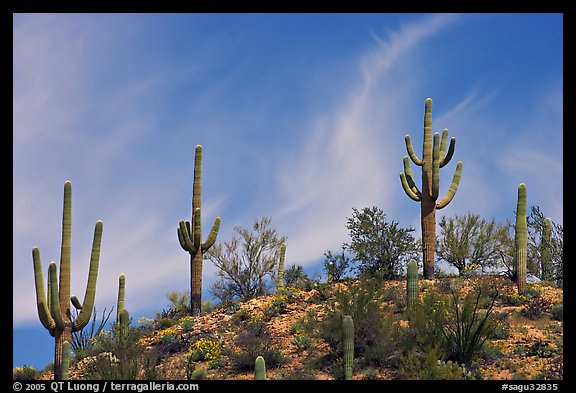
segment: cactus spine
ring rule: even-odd
[[[551,250],[552,238],[552,223],[550,218],[545,218],[544,223],[543,232],[541,242],[541,269],[542,273],[541,276],[542,280],[548,281],[553,279],[552,258]]]
[[[411,259],[408,264],[407,269],[407,308],[409,311],[414,309],[418,303],[419,298],[418,277],[418,267],[417,262],[413,259]]]
[[[62,366],[61,368],[60,379],[63,380],[68,380],[69,378],[69,374],[70,352],[70,345],[68,341],[64,341],[63,344]]]
[[[202,235],[201,220],[201,183],[202,161],[202,146],[197,144],[195,152],[194,177],[193,186],[192,209],[192,215],[191,222],[180,220],[177,232],[179,241],[182,248],[190,254],[191,276],[190,280],[191,292],[191,316],[199,316],[201,311],[202,297],[202,272],[203,254],[215,243],[220,224],[220,217],[217,217],[205,242],[201,242]]]
[[[44,292],[44,282],[39,248],[35,246],[32,250],[38,314],[42,324],[55,339],[54,376],[56,380],[61,379],[63,352],[63,345],[65,341],[71,342],[71,334],[82,329],[89,323],[94,304],[100,254],[100,250],[103,226],[102,221],[98,220],[95,226],[91,255],[88,279],[83,303],[80,312],[74,321],[71,320],[70,304],[72,300],[70,293],[70,254],[72,211],[72,188],[70,180],[64,183],[64,200],[62,228],[62,239],[60,265],[60,276],[58,281],[56,263],[51,261],[48,271],[48,293]],[[75,307],[80,303],[75,299]]]
[[[258,356],[255,360],[255,367],[254,380],[267,380],[266,371],[266,367],[264,358],[262,356]]]
[[[452,136],[447,153],[446,148],[448,140],[448,129],[443,130],[441,140],[438,132],[432,134],[432,100],[428,97],[425,103],[424,134],[422,160],[418,158],[412,146],[410,135],[405,135],[406,148],[409,155],[403,158],[404,172],[400,173],[401,183],[406,194],[421,205],[421,222],[423,245],[423,273],[424,279],[432,279],[434,274],[434,247],[436,228],[436,210],[442,209],[451,202],[457,190],[461,176],[462,168],[462,162],[458,161],[452,182],[446,195],[439,200],[439,170],[451,161],[454,152],[456,139]],[[422,185],[421,190],[416,186],[410,165],[410,160],[416,165],[422,167]]]
[[[516,214],[515,231],[516,271],[516,276],[518,292],[521,295],[525,294],[526,288],[526,276],[527,270],[526,266],[527,262],[527,230],[526,207],[527,192],[525,184],[521,183],[518,187],[518,194]]]
[[[282,289],[284,288],[284,275],[285,257],[286,245],[282,243],[280,251],[280,258],[278,267],[277,282],[277,292]]]
[[[345,380],[351,380],[353,373],[354,346],[354,325],[353,320],[351,316],[348,315],[343,318],[342,326],[343,330],[343,341],[344,363],[344,374]]]

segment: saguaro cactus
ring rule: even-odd
[[[278,291],[284,288],[284,271],[285,259],[286,245],[282,243],[280,251],[280,258],[278,267],[277,282],[277,291]]]
[[[446,148],[448,137],[448,129],[443,130],[441,140],[438,131],[432,135],[432,100],[427,98],[425,104],[424,133],[422,159],[418,158],[412,146],[410,135],[405,135],[405,142],[408,155],[403,158],[404,172],[400,173],[401,183],[406,194],[412,199],[421,204],[421,223],[423,247],[423,275],[425,279],[433,278],[434,270],[434,247],[436,228],[436,210],[442,209],[451,202],[458,188],[462,170],[462,162],[458,162],[452,182],[446,195],[438,201],[440,169],[449,163],[453,156],[456,140],[452,136],[447,153]],[[422,184],[419,190],[415,183],[409,160],[418,166],[422,166]]]
[[[518,187],[518,193],[516,214],[515,231],[516,270],[516,276],[518,291],[519,294],[525,294],[526,290],[526,276],[527,270],[526,266],[527,262],[527,229],[526,208],[527,192],[525,184],[521,183]]]
[[[406,274],[407,282],[407,309],[412,310],[416,307],[419,298],[418,277],[418,267],[417,262],[413,259],[411,259],[408,264],[407,269],[407,276]]]
[[[540,247],[541,255],[541,269],[542,273],[541,276],[542,280],[548,281],[553,279],[552,258],[551,246],[552,242],[552,223],[550,218],[545,218],[544,223],[543,230]]]
[[[190,254],[191,276],[190,280],[191,292],[191,316],[199,316],[201,311],[202,297],[202,277],[203,255],[215,242],[220,225],[220,217],[217,217],[205,242],[201,242],[202,235],[201,218],[201,183],[202,161],[202,146],[197,144],[195,152],[194,177],[193,183],[192,214],[191,222],[180,220],[177,232],[179,241],[182,248]]]
[[[70,303],[71,303],[70,288],[71,277],[70,272],[70,255],[72,212],[72,188],[70,180],[64,183],[64,200],[62,238],[60,265],[60,278],[57,277],[57,267],[55,262],[50,263],[48,271],[48,294],[44,290],[44,281],[40,256],[40,251],[38,247],[32,248],[38,315],[42,324],[55,339],[54,376],[56,380],[61,379],[63,352],[63,345],[64,341],[71,342],[71,333],[82,329],[89,323],[94,304],[98,271],[103,224],[100,220],[96,222],[94,233],[88,278],[84,300],[80,308],[80,312],[74,321],[71,320]],[[80,303],[76,298],[75,303]]]
[[[354,346],[354,325],[353,320],[351,316],[347,315],[348,316],[344,316],[342,324],[343,332],[343,341],[344,363],[344,374],[345,380],[351,380],[353,373]]]
[[[255,367],[254,380],[267,380],[266,371],[266,367],[264,358],[262,356],[258,356],[255,360]]]
[[[120,317],[121,311],[125,309],[125,282],[126,278],[124,273],[121,273],[119,277],[119,287],[118,291],[117,308],[117,313],[116,320],[117,324],[120,320]]]

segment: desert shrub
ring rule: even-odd
[[[336,291],[334,298],[325,302],[324,316],[322,320],[315,323],[315,315],[308,314],[305,325],[311,337],[319,339],[327,343],[330,349],[329,357],[333,360],[342,357],[342,320],[345,315],[350,315],[354,322],[354,348],[355,356],[367,364],[373,364],[380,365],[385,364],[387,359],[394,350],[396,343],[395,337],[396,331],[393,314],[387,307],[382,307],[382,290],[375,279],[364,279],[348,285],[347,289],[340,289]]]
[[[555,357],[544,369],[540,374],[535,377],[540,380],[563,380],[563,356],[560,355]]]
[[[492,339],[507,339],[510,335],[510,324],[508,320],[510,314],[507,312],[498,312],[492,314],[491,317],[493,330],[489,338]]]
[[[270,318],[286,313],[289,300],[288,296],[284,294],[278,294],[273,296],[271,301],[267,304],[264,307],[263,313],[265,317]]]
[[[433,347],[428,350],[423,352],[414,348],[407,353],[402,359],[399,366],[397,375],[399,379],[420,380],[451,380],[476,379],[475,375],[464,367],[459,365],[455,362],[449,361],[444,361],[439,358],[443,357],[441,348]]]
[[[552,303],[545,298],[541,297],[533,297],[528,300],[521,311],[523,316],[529,319],[537,319],[541,318],[545,314],[549,313],[552,307]]]
[[[93,346],[96,338],[102,331],[108,322],[108,321],[113,310],[113,306],[107,314],[104,308],[100,321],[97,321],[97,311],[95,307],[93,310],[91,323],[83,329],[73,332],[71,338],[72,340],[70,344],[75,355],[78,360],[82,359],[85,355],[85,352]],[[80,312],[73,307],[72,312],[75,320],[79,313]]]
[[[160,377],[155,367],[159,355],[156,351],[147,352],[140,340],[143,334],[141,329],[115,323],[110,330],[103,330],[98,336],[92,348],[87,352],[87,356],[81,363],[82,372],[85,379],[106,380],[117,380],[154,379]]]
[[[38,377],[39,373],[34,367],[28,365],[24,365],[20,367],[13,368],[13,380],[34,380]]]
[[[563,321],[563,304],[561,303],[552,306],[551,313],[552,319],[559,321]]]
[[[223,345],[221,341],[215,338],[209,337],[203,337],[192,343],[189,348],[189,358],[193,361],[207,361],[211,369],[212,368],[218,368],[222,363],[222,351]]]
[[[258,318],[254,318],[247,320],[234,341],[233,348],[226,349],[225,352],[231,360],[231,364],[234,369],[238,371],[249,371],[254,369],[254,361],[257,356],[263,356],[266,362],[266,368],[272,368],[276,367],[282,363],[284,358],[281,352],[272,342],[272,338],[265,324]]]
[[[451,313],[450,318],[441,326],[443,335],[444,336],[448,359],[457,361],[460,364],[469,364],[475,354],[479,351],[486,340],[494,332],[494,325],[489,318],[493,308],[497,295],[497,291],[488,294],[491,300],[490,304],[486,310],[482,312],[479,307],[485,289],[481,287],[477,287],[465,296],[461,306],[456,291],[452,292]]]
[[[526,356],[535,356],[539,358],[549,358],[556,354],[557,351],[551,347],[549,343],[543,340],[536,340],[528,349]]]

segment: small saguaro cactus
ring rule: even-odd
[[[543,230],[540,247],[541,255],[541,276],[542,280],[548,281],[553,279],[552,258],[551,246],[552,242],[552,223],[550,218],[545,218],[544,223]]]
[[[406,274],[407,282],[406,286],[407,290],[407,310],[413,310],[418,303],[419,298],[418,277],[418,267],[417,263],[414,259],[410,259],[407,268],[407,276]]]
[[[422,159],[418,158],[412,146],[410,135],[405,135],[405,142],[408,155],[403,158],[404,172],[400,173],[401,184],[406,194],[413,200],[421,204],[421,221],[423,252],[423,279],[432,279],[434,274],[434,244],[436,237],[436,210],[442,209],[451,202],[457,190],[462,172],[462,162],[458,161],[452,182],[446,195],[439,200],[439,170],[449,163],[453,156],[456,140],[452,136],[447,153],[446,148],[448,140],[448,129],[443,130],[441,140],[438,132],[432,134],[432,100],[428,97],[425,102],[424,133]],[[410,160],[416,165],[422,167],[422,177],[421,190],[416,186],[410,164]]]
[[[42,324],[55,339],[54,372],[55,381],[62,378],[63,345],[64,341],[71,342],[73,333],[82,329],[89,323],[94,306],[96,287],[98,272],[103,224],[100,220],[96,222],[92,247],[87,285],[82,305],[77,298],[70,296],[71,268],[70,264],[72,209],[72,188],[70,180],[64,183],[64,200],[62,230],[62,239],[60,263],[60,277],[57,276],[57,266],[55,262],[50,263],[48,271],[48,292],[44,291],[44,282],[39,248],[34,246],[32,250],[38,315]],[[81,310],[77,317],[72,321],[70,307],[71,301],[76,308]]]
[[[124,273],[121,273],[119,277],[119,287],[118,291],[117,308],[117,313],[116,322],[118,323],[120,319],[120,314],[123,309],[124,311],[125,305],[125,282],[126,278]]]
[[[67,380],[69,379],[69,375],[70,353],[70,345],[68,341],[64,341],[63,343],[62,350],[63,351],[62,356],[62,365],[61,369],[60,378],[62,380]]]
[[[190,299],[191,303],[191,316],[199,316],[201,312],[202,300],[202,277],[203,255],[215,242],[219,229],[221,220],[218,216],[213,225],[206,241],[202,244],[201,209],[201,183],[202,161],[202,146],[197,144],[195,152],[194,177],[193,183],[192,214],[191,222],[180,220],[177,231],[180,244],[182,248],[190,254],[191,275],[190,279],[191,293]]]
[[[516,214],[515,231],[516,271],[516,276],[518,292],[521,295],[525,294],[526,290],[527,258],[527,223],[526,212],[527,192],[525,183],[521,183],[518,187],[518,193]]]
[[[278,268],[277,281],[277,292],[282,289],[284,288],[284,273],[285,259],[286,245],[283,243],[281,246],[280,252],[280,256]]]
[[[351,380],[353,373],[354,347],[354,325],[352,317],[346,314],[343,319],[342,325],[343,331],[343,342],[344,364],[344,376],[345,380]]]
[[[255,360],[255,367],[254,380],[267,380],[266,371],[266,367],[264,358],[262,356],[258,356]]]

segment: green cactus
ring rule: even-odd
[[[262,356],[258,356],[255,360],[255,367],[254,380],[267,380],[266,371],[266,367],[264,358]]]
[[[125,282],[126,278],[124,273],[121,273],[119,277],[119,287],[118,291],[117,308],[117,313],[116,322],[118,323],[120,319],[120,314],[123,309],[124,311],[125,305]]]
[[[128,327],[130,321],[130,317],[129,313],[126,309],[122,309],[119,314],[118,317],[118,321],[120,325],[121,328],[125,328]]]
[[[353,320],[351,316],[348,315],[343,318],[342,326],[343,330],[343,342],[344,364],[344,374],[345,380],[351,380],[353,373],[354,347],[354,325]]]
[[[449,163],[453,156],[456,140],[452,136],[447,153],[446,148],[448,140],[448,129],[443,130],[441,140],[438,131],[432,135],[432,100],[428,97],[425,103],[424,134],[422,160],[418,158],[412,146],[410,135],[405,135],[406,148],[409,155],[403,158],[404,172],[400,173],[401,183],[406,194],[412,199],[421,204],[421,218],[423,253],[423,279],[431,279],[434,275],[434,244],[436,236],[436,210],[440,210],[451,202],[457,190],[462,172],[462,162],[458,162],[452,182],[446,195],[439,200],[439,175],[440,169]],[[422,185],[421,190],[416,186],[410,164],[410,160],[416,165],[422,167]]]
[[[203,254],[215,243],[220,225],[220,217],[217,217],[205,242],[201,242],[202,235],[201,218],[201,183],[202,161],[202,146],[197,144],[195,152],[194,177],[193,186],[192,209],[192,217],[191,222],[180,220],[177,231],[180,244],[182,248],[190,254],[191,276],[190,280],[191,292],[191,316],[199,316],[201,312],[202,300],[202,274]]]
[[[526,278],[527,270],[526,266],[527,262],[527,225],[526,210],[527,192],[525,184],[521,183],[518,187],[518,194],[516,214],[515,233],[516,269],[516,276],[518,292],[521,295],[525,294],[526,290]]]
[[[63,345],[65,341],[71,342],[71,334],[82,329],[89,323],[94,304],[98,271],[103,224],[100,220],[96,222],[92,247],[88,279],[83,304],[70,296],[70,254],[72,211],[72,188],[70,180],[64,183],[64,200],[62,238],[60,266],[60,278],[57,277],[57,267],[55,262],[51,262],[48,271],[48,297],[44,289],[44,281],[40,256],[40,250],[36,246],[32,250],[38,315],[42,324],[55,339],[54,376],[56,380],[61,379],[63,351]],[[70,303],[73,302],[75,307],[81,310],[75,320],[71,321]]]
[[[284,275],[285,257],[286,245],[282,243],[280,251],[280,258],[278,267],[277,282],[277,292],[282,289],[284,288]]]
[[[552,240],[552,223],[550,218],[545,218],[543,230],[540,247],[541,251],[541,270],[542,272],[541,277],[543,281],[549,281],[553,279],[552,258],[551,248]]]
[[[417,262],[413,259],[411,259],[408,264],[407,269],[407,276],[406,274],[407,282],[407,308],[409,311],[414,309],[417,306],[419,298],[418,277],[418,267]]]
[[[70,353],[70,345],[68,341],[64,341],[62,348],[63,346],[62,352],[63,350],[62,359],[62,365],[60,375],[60,379],[63,380],[67,380],[69,379],[69,375]]]

